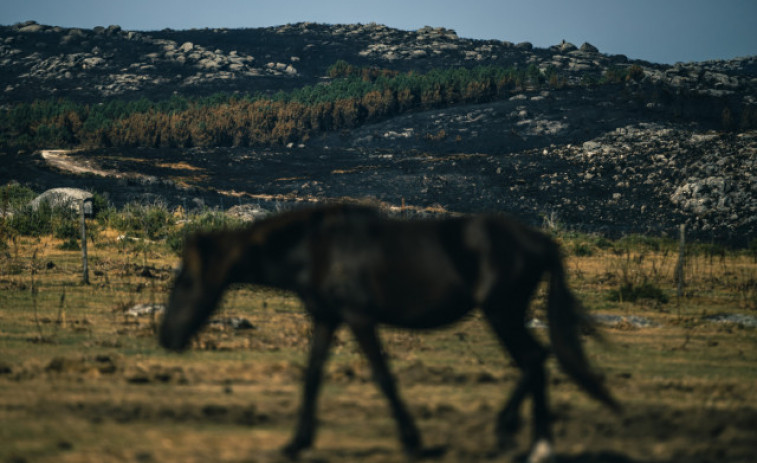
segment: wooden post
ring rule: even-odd
[[[80,200],[80,213],[81,235],[81,241],[82,255],[83,265],[82,284],[90,284],[89,280],[87,251],[86,230],[85,218],[84,199]]]
[[[679,229],[680,233],[679,244],[679,257],[675,273],[677,282],[677,301],[680,309],[680,301],[683,295],[685,283],[685,275],[684,271],[685,263],[685,224],[681,224]]]

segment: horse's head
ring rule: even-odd
[[[238,280],[240,271],[239,264],[243,259],[244,249],[234,237],[226,232],[213,234],[197,234],[189,237],[185,242],[181,268],[176,278],[162,322],[159,335],[160,344],[165,348],[178,351],[185,349],[193,335],[199,331],[216,308],[223,292],[230,283]]]

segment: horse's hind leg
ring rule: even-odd
[[[299,419],[296,432],[292,440],[283,448],[283,452],[292,459],[296,458],[300,451],[311,446],[315,431],[316,400],[322,379],[322,372],[337,324],[330,322],[315,320],[312,335],[310,353],[303,391],[303,400],[299,414]]]
[[[397,391],[394,379],[389,369],[373,324],[357,322],[349,325],[353,332],[358,343],[365,354],[371,366],[374,378],[389,401],[393,413],[398,426],[401,441],[407,454],[414,456],[421,452],[421,443],[419,433],[412,417],[408,412]]]
[[[504,316],[501,306],[498,310],[483,310],[495,333],[524,374],[498,417],[496,432],[500,448],[512,446],[512,437],[520,426],[519,408],[528,394],[532,395],[533,401],[534,451],[545,446],[551,447],[552,437],[550,423],[551,419],[547,403],[546,390],[546,375],[544,367],[547,351],[536,340],[525,327],[521,309],[510,305],[513,310],[508,311],[509,316]],[[539,457],[533,452],[529,461],[538,461]],[[552,456],[548,456],[542,461],[546,461]]]

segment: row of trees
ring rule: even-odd
[[[247,146],[281,144],[306,140],[317,133],[353,128],[366,122],[410,111],[463,103],[488,101],[527,88],[537,88],[549,84],[550,79],[534,66],[524,69],[493,67],[461,68],[431,71],[425,74],[407,73],[371,68],[357,68],[339,61],[327,71],[333,78],[330,82],[270,96],[218,94],[207,98],[193,99],[177,96],[161,102],[153,102],[144,99],[130,102],[115,100],[95,105],[78,104],[66,99],[38,101],[28,104],[19,104],[0,112],[0,145],[32,148],[82,145],[93,147],[120,146],[168,147],[217,146]]]
[[[100,147],[173,147],[256,146],[305,141],[317,133],[354,128],[364,123],[407,112],[457,104],[491,101],[526,89],[557,88],[567,85],[566,79],[553,69],[543,72],[533,65],[526,68],[508,68],[488,66],[434,70],[424,74],[356,67],[340,60],[328,70],[330,82],[269,96],[216,94],[210,97],[191,99],[179,95],[157,103],[144,99],[130,102],[115,100],[95,105],[82,105],[63,99],[20,104],[0,112],[0,147],[9,146],[33,148],[77,146]],[[609,70],[603,83],[618,83],[637,78],[640,71],[631,68]]]

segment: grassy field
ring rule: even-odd
[[[293,295],[258,287],[239,287],[228,293],[217,318],[245,317],[255,329],[240,330],[209,325],[186,354],[171,354],[160,349],[154,336],[158,320],[151,316],[131,317],[124,311],[138,303],[163,303],[178,259],[163,242],[117,241],[118,232],[105,229],[89,247],[90,285],[81,284],[81,253],[61,250],[59,239],[18,237],[0,252],[0,462],[249,462],[283,461],[278,452],[293,430],[310,329],[308,319]],[[709,317],[725,313],[757,317],[757,264],[753,255],[709,246],[690,246],[685,268],[686,287],[680,300],[676,295],[675,268],[678,257],[675,243],[636,237],[612,242],[589,236],[562,236],[571,284],[590,312],[628,317],[600,328],[606,340],[585,339],[589,355],[626,411],[618,417],[589,399],[550,361],[550,400],[556,416],[555,433],[559,462],[752,462],[757,454],[757,330],[744,324],[715,322]],[[529,447],[528,427],[519,436],[519,449],[495,456],[494,417],[519,375],[478,314],[460,324],[427,333],[385,329],[381,333],[404,396],[421,429],[426,443],[447,448],[440,461],[517,461]],[[320,407],[321,428],[314,448],[301,457],[307,462],[404,461],[385,399],[371,382],[368,367],[350,334],[341,330],[328,366]],[[544,293],[533,301],[533,317],[543,318]],[[630,316],[642,317],[647,325],[638,327]]]

